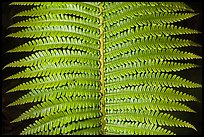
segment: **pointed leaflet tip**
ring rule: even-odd
[[[7,65],[3,67],[2,70],[4,70],[7,66]]]
[[[12,88],[5,93],[10,93],[16,91],[17,91],[16,88],[17,87],[18,87],[17,85],[16,87]]]
[[[12,2],[8,5],[10,6],[11,5],[15,5],[15,2]]]
[[[6,106],[6,107],[10,107],[13,106],[13,103],[11,103]]]
[[[2,70],[10,66],[10,62],[9,64],[5,65],[2,69]]]
[[[11,25],[6,28],[7,29],[9,29],[13,27],[13,25]]]
[[[8,34],[8,35],[4,37],[8,38],[6,37],[12,37],[12,34]]]

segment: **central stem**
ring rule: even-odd
[[[102,127],[101,132],[102,130],[102,136],[105,132],[104,128],[105,126],[105,100],[104,96],[105,98],[104,87],[104,26],[103,11],[103,6],[101,1],[99,4],[99,22],[100,28],[99,26],[100,34],[100,66],[101,64],[100,68],[101,78],[100,80],[101,86],[100,94],[101,92],[100,107],[100,111],[102,115],[101,118],[100,122],[101,122]]]

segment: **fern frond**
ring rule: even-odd
[[[7,91],[7,93],[12,92],[23,90],[41,89],[51,88],[55,87],[54,88],[58,86],[62,86],[67,84],[70,85],[84,85],[82,86],[89,85],[93,85],[98,86],[99,84],[99,76],[90,75],[80,74],[66,74],[64,75],[55,75],[41,78],[37,78],[27,82],[21,84]]]
[[[104,8],[105,6],[104,12],[107,14],[105,15],[110,14],[111,14],[121,10],[121,9],[125,9],[132,8],[133,6],[137,7],[144,6],[157,6],[159,5],[169,7],[176,7],[178,11],[179,10],[182,11],[186,10],[187,11],[193,11],[191,12],[195,11],[189,7],[189,6],[182,2],[115,2],[117,3],[111,2],[113,3],[104,3]]]
[[[95,54],[96,54],[100,51],[99,50],[98,44],[90,43],[86,41],[74,38],[62,37],[46,37],[44,38],[36,39],[28,42],[15,48],[8,51],[6,52],[25,52],[41,50],[54,49],[60,48],[67,49],[71,49],[75,50],[75,49],[89,52]]]
[[[57,6],[55,5],[60,6],[64,6],[68,4],[76,5],[74,4],[80,5],[84,7],[91,9],[89,10],[97,11],[98,9],[97,4],[96,4],[92,2],[13,2],[8,5],[21,5],[26,6],[28,5],[41,6],[39,5],[44,6],[49,6],[53,5]]]
[[[50,5],[53,3],[51,2],[12,2],[8,5],[24,5],[22,6],[33,5],[35,6],[40,5]]]
[[[107,2],[103,3],[103,4],[105,8],[104,7],[104,12],[110,13],[115,12],[122,9],[127,8],[129,8],[135,6],[139,6],[137,7],[142,6],[152,6],[159,5],[159,3],[157,2]]]
[[[18,122],[24,120],[32,118],[41,117],[54,114],[56,113],[63,112],[66,110],[78,111],[73,109],[83,109],[87,108],[88,110],[93,111],[91,108],[93,108],[97,109],[99,105],[99,99],[88,99],[80,98],[80,97],[72,99],[68,98],[64,98],[62,97],[57,100],[46,101],[42,103],[38,104],[35,106],[34,106],[27,111],[23,113],[17,118],[12,121],[12,123],[14,122]],[[100,111],[98,110],[97,110],[98,112]]]
[[[94,86],[87,86],[89,87],[84,86],[66,85],[68,86],[56,87],[58,88],[44,89],[32,90],[28,93],[18,99],[12,103],[7,106],[10,106],[21,105],[26,103],[39,102],[43,101],[54,100],[61,97],[65,97],[69,98],[74,97],[79,97],[98,99],[99,97],[99,88]]]
[[[198,101],[194,96],[178,91],[177,91],[172,88],[161,87],[151,86],[146,86],[140,85],[138,86],[130,87],[107,91],[106,95],[105,96],[106,101],[108,101],[121,100],[130,98],[135,99],[150,99],[154,100],[177,101]]]
[[[99,135],[101,134],[101,130],[99,126],[100,125],[92,125],[95,127],[91,127],[75,130],[77,131],[71,131],[67,133],[64,134],[66,135]],[[58,127],[48,131],[42,131],[38,133],[34,133],[37,135],[61,135],[60,131],[66,127],[64,126],[60,127]],[[73,123],[74,125],[76,124],[74,123]],[[81,123],[80,120],[79,122]]]
[[[201,45],[192,41],[187,39],[183,39],[168,37],[160,36],[162,37],[157,37],[149,36],[151,37],[146,37],[139,39],[135,39],[122,44],[112,45],[112,46],[107,48],[106,51],[105,56],[107,53],[110,57],[112,54],[113,58],[114,56],[129,52],[130,51],[142,50],[157,49],[162,49],[177,48],[191,46],[201,46]]]
[[[111,3],[108,3],[110,4],[104,3],[105,8],[104,11],[105,16],[107,16],[115,13],[121,10],[122,10],[134,7],[147,6],[154,6],[159,4],[156,2],[118,2],[114,3],[115,2]]]
[[[124,87],[129,85],[129,86],[142,84],[143,85],[160,86],[176,87],[180,87],[195,88],[202,87],[202,85],[182,78],[179,76],[166,73],[140,73],[136,75],[131,75],[125,76],[121,78],[117,79],[107,79],[107,81],[106,85],[107,89],[115,89]]]
[[[80,74],[98,75],[99,75],[99,70],[98,66],[93,65],[89,64],[82,63],[78,63],[74,62],[76,63],[58,63],[52,64],[48,63],[44,65],[34,66],[30,68],[26,68],[24,71],[18,72],[18,73],[8,77],[5,79],[4,80],[12,79],[23,78],[29,78],[36,77],[49,76],[59,74],[63,74],[67,73],[74,74],[78,73],[78,74],[82,73]]]
[[[31,125],[25,130],[23,131],[30,132],[27,130],[31,130],[35,131],[33,133],[44,131],[48,131],[48,129],[51,130],[55,127],[62,126],[66,124],[71,122],[76,121],[87,119],[99,117],[100,115],[99,110],[95,110],[90,109],[92,110],[82,110],[74,112],[65,112],[67,111],[56,113],[58,114],[50,115],[46,116],[46,117],[41,119],[37,121]]]
[[[79,29],[73,26],[48,26],[50,27],[46,27],[40,28],[42,27],[28,28],[23,30],[15,33],[12,33],[6,36],[6,37],[23,38],[33,38],[46,37],[50,36],[53,37],[57,36],[62,37],[68,36],[74,38],[80,38],[78,39],[89,41],[94,43],[95,45],[98,41],[98,34],[95,33],[97,32],[87,31],[82,30],[84,29]]]
[[[99,121],[99,118],[93,118],[95,119],[90,119],[82,121],[79,121],[75,123],[69,124],[65,126],[61,126],[56,128],[55,129],[54,131],[49,131],[52,132],[56,132],[57,129],[58,133],[60,131],[61,134],[68,134],[73,131],[80,130],[78,129],[83,129],[95,127],[99,127],[100,124],[99,123],[100,119]],[[37,128],[37,127],[33,129],[29,127],[25,128],[27,129],[23,129],[25,130],[21,132],[21,135],[25,135],[34,134],[40,130],[40,128]]]
[[[161,5],[157,5],[153,6],[146,5],[144,6],[135,6],[127,8],[122,9],[124,10],[117,11],[117,14],[112,14],[114,13],[110,14],[109,12],[104,14],[107,16],[103,17],[107,20],[105,20],[106,26],[108,26],[112,25],[117,22],[121,20],[126,20],[124,19],[132,18],[136,16],[142,15],[157,14],[161,13],[174,12],[183,10],[184,11],[189,10],[187,9],[182,9],[175,6],[168,6],[170,7],[163,5],[165,6]]]
[[[130,74],[134,74],[146,72],[171,72],[180,71],[186,69],[194,68],[195,67],[199,67],[195,64],[187,63],[167,62],[167,61],[154,60],[147,60],[144,62],[136,62],[124,64],[120,66],[115,66],[114,68],[110,68],[108,67],[104,70],[108,73],[106,73],[106,78],[115,78],[123,76]]]
[[[155,49],[152,49],[148,50],[141,50],[130,52],[126,54],[120,55],[122,56],[112,57],[110,54],[110,56],[107,54],[105,59],[107,63],[105,64],[106,68],[112,68],[115,66],[119,66],[133,62],[135,62],[142,61],[140,62],[151,60],[180,60],[197,59],[201,59],[202,57],[189,52],[180,51],[176,49],[160,49],[162,50]]]
[[[124,134],[128,135],[126,134],[133,135],[142,135],[140,134],[145,135],[174,135],[174,133],[170,131],[160,127],[158,127],[152,124],[148,124],[136,122],[132,123],[128,122],[113,122],[109,121],[106,127],[106,131],[112,133],[112,131],[115,135],[115,133],[120,134]]]
[[[28,56],[12,62],[8,64],[3,68],[13,67],[25,67],[25,69],[4,79],[5,80],[15,79],[29,80],[12,87],[5,93],[21,91],[26,93],[7,106],[25,105],[28,103],[34,103],[33,106],[12,121],[10,123],[21,122],[31,119],[36,121],[27,127],[19,134],[24,135],[36,134],[37,135],[69,135],[77,134],[79,135],[106,134],[155,135],[153,134],[166,135],[174,135],[175,133],[169,130],[168,127],[183,127],[193,129],[197,131],[195,127],[188,122],[174,116],[173,113],[178,112],[197,112],[192,108],[188,107],[185,102],[190,103],[190,101],[199,101],[195,96],[179,91],[179,87],[188,88],[200,88],[202,85],[186,79],[174,73],[175,72],[200,66],[195,63],[187,63],[186,60],[195,59],[201,59],[202,57],[193,53],[179,50],[180,47],[201,46],[201,45],[189,39],[184,39],[182,34],[198,34],[202,32],[183,26],[177,26],[173,23],[179,22],[194,17],[197,13],[183,2],[13,2],[9,5],[17,6],[26,6],[20,12],[15,14],[12,18],[17,17],[23,17],[22,20],[15,23],[8,27],[11,29],[20,29],[9,34],[5,37],[30,39],[25,43],[6,52],[8,53],[19,52],[35,52]],[[182,39],[175,36],[182,35]]]
[[[195,130],[197,129],[192,125],[189,123],[185,121],[183,121],[171,115],[166,113],[162,113],[157,111],[144,111],[140,110],[142,111],[128,111],[130,112],[122,111],[117,111],[106,115],[107,122],[108,121],[131,121],[140,122],[148,124],[152,124],[162,126],[169,126],[184,127],[191,128]]]
[[[196,34],[200,33],[199,31],[183,27],[179,27],[172,25],[156,25],[152,26],[148,25],[150,26],[145,26],[139,27],[135,29],[133,28],[126,31],[115,36],[111,36],[115,34],[110,31],[106,31],[105,34],[106,38],[107,36],[107,42],[105,42],[105,46],[106,44],[109,48],[109,46],[121,43],[127,42],[129,40],[136,39],[153,36],[155,37],[160,36],[178,35],[185,34]]]
[[[118,100],[110,101],[108,104],[107,102],[105,107],[106,111],[113,111],[118,110],[122,111],[135,110],[135,111],[139,110],[143,110],[150,111],[148,110],[158,111],[162,110],[163,111],[179,111],[192,112],[196,112],[187,106],[181,103],[174,101],[159,100],[143,99],[126,99],[124,100]]]
[[[91,10],[86,9],[86,8],[79,5],[78,4],[76,5],[69,3],[71,4],[57,5],[41,6],[34,8],[30,10],[23,11],[13,16],[13,17],[22,16],[32,16],[30,17],[38,16],[42,16],[48,14],[67,14],[79,16],[86,19],[86,18],[92,20],[94,22],[98,20],[97,13],[98,12],[91,12]]]
[[[49,14],[48,15],[40,16],[36,18],[32,18],[25,20],[22,21],[14,24],[8,27],[8,28],[17,27],[38,27],[55,26],[76,26],[80,28],[82,28],[86,30],[90,30],[96,32],[98,31],[98,24],[94,23],[89,20],[86,20],[79,18],[74,17],[61,14],[57,15]]]
[[[57,50],[53,49],[55,50],[49,50],[51,51],[46,50],[37,52],[29,56],[19,60],[20,61],[15,61],[10,63],[6,65],[3,69],[7,67],[27,67],[36,66],[44,64],[46,64],[42,62],[57,63],[62,63],[73,62],[78,61],[76,62],[86,63],[93,64],[97,65],[97,64],[99,61],[98,56],[94,54],[91,54],[87,52],[76,51],[72,50]]]
[[[159,25],[168,23],[172,23],[187,19],[192,17],[198,14],[194,13],[160,13],[158,14],[152,14],[140,16],[137,16],[133,18],[118,22],[117,21],[117,25],[113,25],[113,27],[108,27],[106,32],[110,32],[112,33],[110,34],[115,34],[119,32],[124,30],[129,29],[132,27],[137,26],[135,27],[147,25],[151,23],[153,25]],[[110,33],[106,33],[108,34]]]

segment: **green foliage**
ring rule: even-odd
[[[125,120],[132,121],[138,121],[143,123],[145,122],[162,126],[163,125],[174,126],[187,127],[192,128],[196,130],[194,126],[186,122],[176,118],[166,113],[162,113],[157,111],[145,111],[141,110],[136,112],[134,111],[129,111],[131,112],[123,111],[116,111],[106,115],[107,116],[106,119],[112,121],[127,121]]]
[[[35,122],[27,126],[20,134],[25,135],[33,134],[42,135],[68,134],[87,135],[112,134],[129,134],[142,135],[157,134],[161,135],[169,134],[173,135],[175,131],[170,131],[167,127],[183,127],[198,130],[192,124],[174,116],[173,112],[177,111],[182,112],[197,112],[183,103],[186,102],[195,101],[200,102],[197,98],[184,92],[179,91],[179,87],[188,88],[200,88],[202,85],[186,79],[173,72],[175,72],[200,66],[192,63],[178,62],[183,60],[198,59],[202,59],[202,57],[191,52],[183,51],[177,48],[193,46],[196,47],[201,45],[189,39],[177,38],[178,35],[197,34],[201,33],[196,30],[182,26],[175,25],[174,23],[191,18],[197,15],[189,6],[181,2],[66,2],[12,2],[9,6],[33,6],[33,8],[19,12],[12,17],[15,18],[25,17],[24,19],[8,27],[8,29],[23,28],[19,31],[14,31],[6,37],[29,39],[24,43],[6,52],[8,53],[19,52],[29,52],[33,54],[7,64],[3,69],[19,67],[24,67],[25,69],[4,79],[5,80],[16,80],[27,78],[28,81],[21,83],[6,92],[14,95],[17,92],[28,92],[7,106],[11,107],[15,107],[29,103],[35,103],[32,107],[10,122],[12,123],[36,118]]]

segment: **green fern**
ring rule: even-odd
[[[64,134],[92,135],[95,134],[133,134],[137,135],[152,134],[176,134],[165,127],[183,127],[197,130],[195,126],[188,122],[167,113],[169,112],[179,111],[184,112],[197,112],[182,102],[193,101],[200,102],[197,98],[184,92],[179,91],[174,88],[199,88],[203,86],[172,73],[200,66],[192,63],[178,62],[182,60],[201,59],[202,57],[186,51],[182,51],[177,48],[193,46],[197,47],[201,45],[191,40],[178,38],[175,36],[190,34],[199,34],[199,31],[181,26],[177,26],[173,23],[188,19],[198,15],[189,6],[181,2],[67,2],[12,2],[10,6],[35,6],[31,9],[22,11],[14,15],[13,18],[24,16],[27,18],[8,27],[8,29],[23,28],[22,30],[7,35],[7,37],[29,39],[28,41],[6,52],[8,53],[19,52],[31,52],[32,54],[19,60],[14,61],[6,65],[3,69],[11,67],[24,67],[25,69],[4,79],[5,80],[29,78],[29,81],[20,84],[8,90],[7,93],[20,91],[24,92],[29,91],[7,106],[12,107],[29,103],[37,103],[32,107],[23,113],[18,117],[11,121],[11,123],[18,122],[35,118],[35,122],[26,127],[20,134],[26,135],[31,134],[47,135]]]

